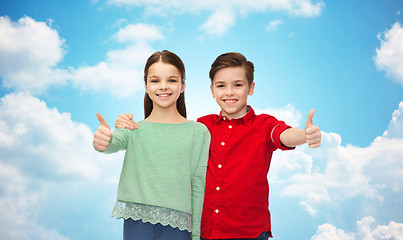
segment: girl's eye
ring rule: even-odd
[[[177,80],[175,79],[170,79],[169,82],[177,82]]]

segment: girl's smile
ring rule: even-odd
[[[181,75],[177,68],[173,65],[164,63],[160,61],[153,64],[149,67],[147,81],[145,85],[145,89],[153,103],[153,108],[176,108],[176,102],[180,95],[184,90],[184,85],[181,80]]]

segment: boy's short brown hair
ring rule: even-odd
[[[224,68],[231,67],[243,67],[245,70],[246,77],[250,86],[253,82],[254,76],[254,67],[253,63],[247,60],[245,56],[240,53],[234,52],[228,52],[230,53],[225,53],[217,57],[215,61],[212,63],[209,75],[209,76],[213,85],[213,80],[216,73],[220,70]]]

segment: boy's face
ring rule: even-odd
[[[254,90],[255,83],[253,82],[250,86],[248,83],[245,72],[244,68],[240,67],[228,67],[217,71],[214,77],[211,89],[213,96],[216,100],[222,111],[222,114],[230,119],[240,117],[247,113],[247,101],[248,95],[252,95]]]

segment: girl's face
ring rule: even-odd
[[[174,66],[160,61],[151,65],[148,70],[147,80],[145,86],[145,90],[148,95],[153,102],[153,109],[160,108],[168,108],[172,107],[176,109],[176,102],[182,92],[184,92],[184,84],[182,84],[181,75],[177,68]]]

